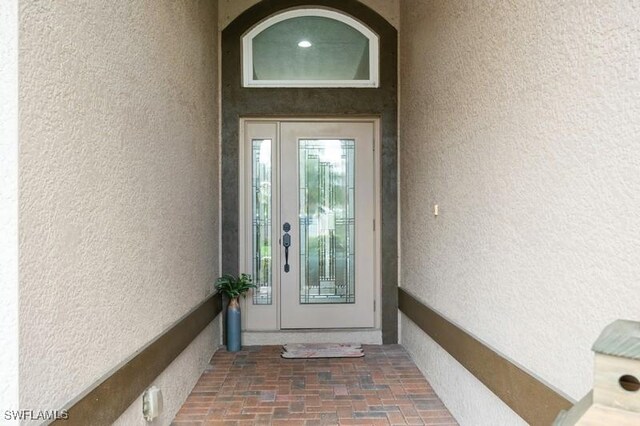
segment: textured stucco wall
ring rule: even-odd
[[[18,83],[18,0],[7,0],[0,3],[0,305],[0,389],[0,416],[6,409],[18,409],[18,252]]]
[[[220,30],[224,29],[226,26],[247,9],[259,2],[261,0],[219,0],[219,10],[218,21]],[[400,0],[361,0],[361,2],[375,11],[383,17],[396,28],[399,28],[400,19],[399,14],[399,6]]]
[[[155,385],[163,391],[163,411],[159,417],[152,422],[147,422],[142,415],[142,395],[126,410],[114,424],[114,426],[128,426],[169,425],[182,405],[211,359],[213,347],[217,347],[220,342],[222,315],[218,315],[214,321],[191,343],[189,347],[178,356],[169,366],[150,386]],[[178,394],[182,397],[170,397]]]
[[[402,0],[401,5],[401,267],[401,285],[457,324],[574,399],[580,398],[592,387],[592,343],[604,326],[616,318],[639,319],[640,233],[640,119],[640,3],[626,1],[560,2],[552,1],[470,2]],[[506,408],[481,404],[488,397],[481,387],[454,386],[466,374],[405,320],[402,329],[403,342],[420,366],[427,372],[436,390],[463,424],[501,424]],[[477,407],[496,414],[474,422]],[[440,216],[433,216],[433,204],[439,204]]]
[[[436,393],[440,396],[446,396],[445,404],[462,426],[471,425],[502,426],[524,426],[528,424],[523,420],[479,381],[409,319],[402,312],[400,321],[403,333],[402,344],[409,352],[431,384],[437,387]]]
[[[136,2],[28,0],[20,1],[20,200],[20,401],[22,408],[57,409],[162,331],[210,294],[218,266],[217,177],[217,1],[207,0],[184,2],[148,0]],[[205,358],[214,351],[212,347],[197,355]],[[166,399],[186,397],[165,393]]]

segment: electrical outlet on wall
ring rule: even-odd
[[[157,386],[153,386],[146,390],[143,395],[143,415],[146,421],[150,422],[156,418],[161,414],[163,407],[162,392]]]

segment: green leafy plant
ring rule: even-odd
[[[231,300],[240,296],[246,296],[246,292],[253,288],[258,287],[252,281],[251,275],[243,273],[236,277],[236,276],[229,274],[225,274],[218,278],[216,282],[215,287],[217,290],[225,295]]]

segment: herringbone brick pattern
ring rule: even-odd
[[[419,425],[457,425],[455,421],[402,347],[398,345],[378,346],[364,346],[365,356],[361,358],[323,359],[297,359],[289,360],[280,358],[280,346],[245,347],[241,352],[230,353],[222,349],[216,352],[208,368],[203,374],[174,420],[174,426],[219,425]]]

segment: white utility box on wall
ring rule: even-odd
[[[162,393],[160,389],[156,386],[152,386],[151,388],[147,389],[143,395],[143,415],[146,421],[150,422],[156,418],[161,414],[163,408]]]

